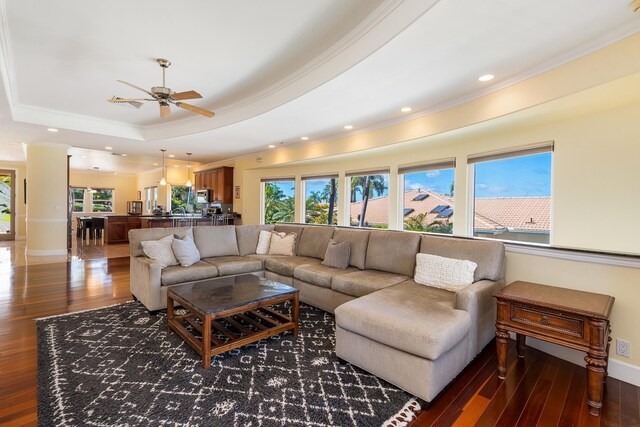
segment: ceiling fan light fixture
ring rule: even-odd
[[[631,4],[631,8],[633,12],[639,12],[640,10],[640,0],[633,0]]]

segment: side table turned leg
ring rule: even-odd
[[[519,358],[524,358],[525,356],[526,344],[526,336],[522,334],[516,334],[517,344],[517,354]]]
[[[498,365],[497,367],[498,375],[499,379],[505,379],[507,371],[506,367],[507,363],[508,344],[510,337],[508,332],[504,330],[496,329],[496,345]]]
[[[596,416],[600,415],[600,411],[602,407],[603,386],[607,365],[606,358],[598,356],[587,355],[584,360],[587,362],[587,402],[589,407],[589,411],[592,415]]]

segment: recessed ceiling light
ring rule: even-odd
[[[155,166],[158,166],[158,163],[154,163],[151,165]]]
[[[274,144],[270,144],[269,143],[268,148],[271,148],[272,149],[276,147]]]
[[[300,139],[304,141],[310,140],[308,139],[310,138],[305,136],[300,138]]]
[[[485,74],[487,75],[483,75],[478,78],[479,81],[484,82],[492,80],[495,76],[492,74]]]
[[[350,130],[354,128],[354,126],[352,125],[345,125],[344,128],[346,130]]]
[[[175,158],[175,155],[171,154],[169,154],[168,157],[171,158]]]
[[[50,132],[54,132],[53,133],[60,131],[58,129],[54,128],[48,128],[46,129]]]
[[[86,155],[82,155],[81,158],[84,158],[82,159],[86,158]]]
[[[400,108],[402,109],[399,111],[404,112],[408,112],[412,111],[412,108],[407,106],[407,107]]]
[[[122,153],[121,156],[125,157],[128,155],[126,153]]]
[[[105,149],[108,150],[112,150],[113,148],[109,146],[105,146]]]
[[[114,175],[117,175],[117,172],[113,172]]]

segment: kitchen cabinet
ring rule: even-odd
[[[210,198],[209,202],[216,203],[229,204],[233,203],[233,167],[222,167],[220,168],[195,172],[195,184],[196,190],[200,190],[205,189],[210,190]]]

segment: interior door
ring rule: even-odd
[[[0,240],[15,240],[15,218],[16,214],[15,201],[15,172],[10,170],[0,170]]]

